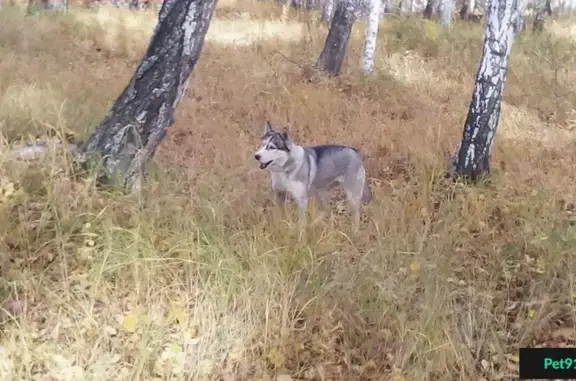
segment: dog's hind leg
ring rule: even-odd
[[[346,191],[352,217],[352,221],[353,229],[354,233],[358,233],[360,224],[361,206],[361,197],[353,192]]]
[[[328,209],[329,203],[330,192],[325,191],[321,190],[317,190],[315,193],[315,197],[318,205],[318,214],[312,224],[314,225],[321,221],[325,219],[328,213]]]
[[[362,166],[358,171],[344,181],[343,185],[349,204],[352,217],[353,229],[354,233],[358,233],[360,224],[361,208],[365,186],[365,171]]]

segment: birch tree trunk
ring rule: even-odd
[[[368,75],[373,72],[375,64],[375,54],[380,14],[381,12],[382,0],[370,0],[370,6],[367,26],[366,31],[365,42],[363,56],[363,68],[364,74]]]
[[[333,16],[329,32],[325,42],[323,50],[320,55],[316,66],[320,70],[330,75],[335,76],[339,74],[346,53],[347,47],[351,32],[352,27],[355,21],[355,8],[353,0],[340,0],[337,4],[335,12]]]
[[[288,18],[291,5],[291,0],[286,0],[282,7],[281,20],[282,23],[286,23],[288,22]]]
[[[475,0],[464,0],[462,7],[460,11],[460,19],[464,21],[468,21],[470,14],[474,13],[476,2],[475,4]]]
[[[337,0],[325,0],[324,3],[322,13],[322,21],[327,24],[330,25],[331,23],[334,10],[334,2]]]
[[[440,0],[440,24],[444,27],[450,27],[452,19],[453,7],[453,0]]]
[[[159,20],[145,54],[130,82],[115,102],[109,113],[80,149],[85,163],[94,159],[94,154],[102,160],[103,174],[105,178],[133,191],[137,190],[143,178],[145,162],[155,154],[157,147],[174,121],[174,110],[180,102],[186,90],[189,78],[200,56],[205,38],[217,0],[165,0],[159,12]]]
[[[456,175],[476,181],[490,173],[490,158],[494,139],[498,125],[501,108],[501,100],[507,72],[509,57],[513,43],[513,39],[520,26],[526,0],[488,0],[486,4],[486,18],[483,49],[469,110],[465,123],[462,139],[457,155],[454,159],[454,168]]]
[[[27,14],[31,14],[38,10],[54,11],[59,12],[65,12],[68,7],[68,0],[29,0],[27,8]]]
[[[427,0],[425,10],[424,8],[423,17],[426,19],[431,19],[433,15],[436,8],[437,8],[437,4],[438,0]]]
[[[533,23],[533,33],[543,33],[546,17],[552,15],[551,4],[551,0],[535,0],[534,6],[535,16]]]

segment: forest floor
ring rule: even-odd
[[[482,46],[482,25],[455,23],[450,32],[420,19],[386,18],[380,28],[375,76],[363,79],[360,69],[364,25],[356,24],[341,78],[304,80],[303,71],[319,56],[327,30],[312,17],[293,11],[283,24],[279,7],[254,0],[220,2],[187,95],[178,108],[175,123],[150,166],[151,180],[140,200],[97,188],[92,178],[72,178],[69,157],[53,154],[38,162],[16,162],[7,155],[10,146],[36,138],[75,136],[82,140],[98,125],[133,73],[147,45],[155,15],[145,12],[71,10],[66,16],[26,16],[19,10],[5,9],[0,12],[0,338],[0,379],[7,380],[423,380],[508,380],[517,376],[518,347],[575,345],[576,243],[574,175],[576,171],[576,46],[569,20],[556,20],[542,37],[527,31],[514,44],[489,181],[473,187],[444,180],[446,152],[454,150],[461,136]],[[364,155],[375,200],[365,207],[366,220],[359,235],[350,234],[348,214],[335,210],[330,218],[299,237],[293,213],[283,219],[271,208],[267,174],[253,160],[265,118],[280,127],[288,127],[296,141],[308,144],[339,143],[357,146]]]

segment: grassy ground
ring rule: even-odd
[[[74,134],[82,139],[98,124],[135,69],[149,37],[154,15],[135,16],[120,11],[96,13],[76,10],[64,17],[28,16],[11,9],[0,12],[0,182],[0,302],[0,378],[4,380],[273,380],[282,375],[311,380],[505,380],[517,375],[517,350],[521,346],[574,344],[576,228],[570,220],[574,208],[576,48],[565,20],[552,26],[550,35],[535,38],[528,32],[514,45],[500,126],[496,139],[491,182],[474,187],[447,183],[443,178],[445,152],[454,148],[460,137],[481,48],[481,26],[456,25],[449,34],[422,20],[385,20],[380,33],[376,76],[364,80],[358,72],[364,27],[357,25],[341,79],[303,81],[302,69],[277,52],[305,66],[318,56],[327,30],[302,15],[291,13],[288,26],[277,21],[282,11],[264,3],[245,1],[241,4],[221,2],[187,96],[177,110],[176,122],[151,165],[152,181],[140,201],[97,189],[91,179],[71,179],[67,157],[49,156],[39,163],[18,163],[7,157],[8,146],[37,136]],[[355,145],[364,152],[374,194],[361,234],[351,236],[347,214],[336,207],[331,218],[299,238],[292,218],[281,219],[270,205],[266,173],[256,168],[253,157],[265,116],[278,126],[288,126],[297,141],[309,143],[337,142]]]

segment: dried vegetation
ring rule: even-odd
[[[326,31],[313,19],[293,11],[286,26],[279,22],[281,10],[266,2],[221,2],[187,96],[178,109],[175,123],[150,167],[151,183],[139,201],[97,188],[91,178],[72,177],[67,156],[53,154],[40,162],[16,163],[6,154],[9,146],[33,138],[85,137],[96,126],[131,75],[146,46],[154,15],[105,10],[96,15],[77,8],[65,16],[24,16],[17,9],[0,11],[0,294],[0,379],[63,380],[290,380],[505,380],[517,374],[517,348],[526,345],[576,345],[575,319],[576,227],[573,222],[575,169],[576,44],[567,33],[520,37],[513,50],[500,127],[496,139],[491,182],[474,187],[448,183],[443,177],[446,151],[452,150],[460,138],[481,46],[481,27],[457,24],[449,35],[423,20],[385,20],[380,31],[376,76],[364,79],[359,74],[363,27],[357,24],[343,74],[340,79],[303,78],[303,71],[319,54]],[[374,195],[360,236],[351,236],[346,215],[337,213],[300,240],[291,217],[283,219],[270,207],[266,173],[257,169],[253,157],[265,116],[278,126],[287,126],[298,141],[309,143],[339,142],[358,146],[365,155]],[[237,24],[242,46],[230,45],[231,24]]]

